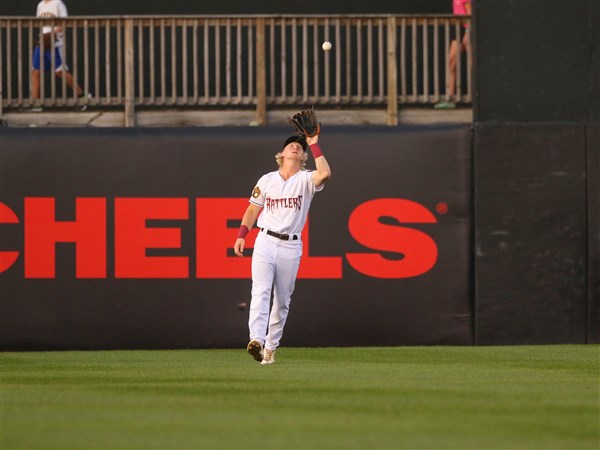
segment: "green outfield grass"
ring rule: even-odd
[[[463,449],[599,449],[599,346],[584,346],[342,348],[280,348],[274,366],[259,366],[242,350],[136,351],[1,353],[2,372],[1,397],[1,448],[56,449],[81,448],[141,449],[236,448],[382,448]]]

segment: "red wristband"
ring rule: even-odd
[[[246,236],[249,232],[249,230],[247,226],[245,225],[241,225],[237,237],[240,238],[245,239]]]
[[[313,155],[313,158],[316,159],[322,156],[323,156],[323,154],[318,143],[316,143],[309,146]]]

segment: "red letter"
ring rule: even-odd
[[[188,219],[188,200],[184,198],[116,198],[115,203],[115,278],[187,278],[189,274],[189,265],[187,257],[164,256],[147,256],[145,251],[149,248],[181,248],[181,230],[170,228],[147,228],[146,223],[148,219],[169,219],[176,220]]]
[[[20,253],[16,251],[0,251],[0,273],[4,272],[14,264]],[[19,223],[18,218],[14,212],[7,206],[4,203],[0,202],[0,224],[14,224]]]
[[[237,235],[238,227],[227,228],[227,220],[240,220],[248,204],[248,200],[244,198],[218,198],[214,199],[197,199],[197,278],[251,278],[251,258],[247,256],[243,258],[235,256],[228,256],[228,249],[232,248]],[[303,232],[303,256],[299,268],[298,278],[341,278],[342,266],[340,257],[312,257],[308,255],[308,223]],[[256,227],[247,235],[245,249],[253,248],[258,231]]]
[[[435,223],[436,219],[431,212],[418,203],[402,199],[376,199],[361,204],[352,213],[349,220],[349,230],[356,241],[365,246],[375,250],[399,253],[405,256],[399,260],[393,260],[387,259],[376,253],[357,253],[347,254],[348,263],[357,271],[374,278],[404,278],[415,277],[425,273],[432,268],[437,260],[437,246],[433,239],[423,232],[402,226],[386,225],[379,222],[380,217],[391,217],[402,223]]]
[[[257,227],[251,229],[245,240],[245,257],[228,256],[228,250],[233,248],[239,227],[227,227],[228,220],[241,220],[242,216],[248,205],[248,198],[197,198],[196,203],[197,225],[196,238],[197,262],[196,277],[201,278],[251,278],[251,259],[248,255],[248,249],[253,248],[258,231]]]
[[[303,255],[301,260],[297,278],[312,279],[342,279],[342,257],[318,257],[309,255],[309,222],[308,218],[302,233],[303,247]]]
[[[24,250],[26,278],[55,278],[55,245],[59,242],[74,242],[76,246],[76,278],[106,278],[106,200],[102,198],[76,198],[76,220],[71,222],[56,222],[55,217],[55,198],[25,198],[25,239]]]

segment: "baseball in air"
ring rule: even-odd
[[[329,52],[332,48],[332,46],[331,42],[327,41],[325,41],[322,45],[322,49],[327,52],[328,50]]]

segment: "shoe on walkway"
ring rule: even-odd
[[[88,106],[88,100],[92,98],[92,94],[90,93],[86,94],[84,93],[78,97],[78,102],[77,106],[78,110],[82,112],[87,110]]]
[[[456,104],[452,102],[448,102],[444,101],[436,104],[434,106],[435,109],[442,110],[456,109]]]
[[[261,362],[263,359],[263,346],[259,341],[255,340],[251,340],[247,346],[247,351],[256,361]]]
[[[262,365],[271,364],[275,363],[275,350],[264,349],[264,354],[263,358],[261,362]]]

